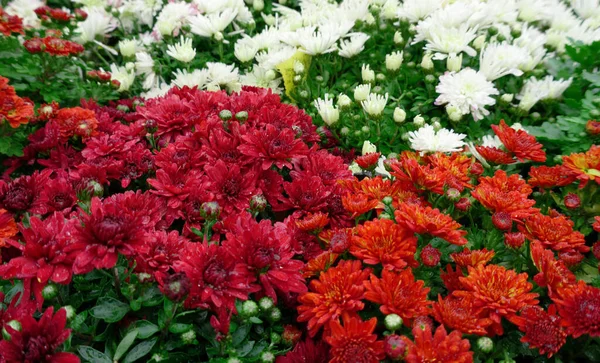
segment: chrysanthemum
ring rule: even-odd
[[[531,187],[517,174],[508,175],[504,170],[497,170],[493,177],[479,177],[479,183],[471,194],[476,199],[487,209],[495,213],[510,213],[512,219],[520,219],[532,214],[537,211],[533,206],[536,201],[528,198],[532,191]]]
[[[438,152],[433,154],[428,155],[427,160],[433,167],[437,171],[444,173],[444,181],[447,186],[462,192],[466,188],[470,189],[474,187],[471,183],[471,168],[474,164],[473,158],[469,157],[462,153],[455,152],[450,155],[444,153]]]
[[[351,213],[354,218],[355,218],[374,209],[378,206],[380,202],[376,200],[372,199],[367,196],[363,194],[356,194],[348,193],[342,197],[342,203],[345,210]]]
[[[489,81],[493,81],[504,76],[511,74],[515,76],[520,76],[524,73],[520,69],[521,64],[526,63],[529,58],[529,53],[527,50],[516,45],[509,44],[506,42],[501,43],[490,43],[484,47],[480,54],[480,64],[479,71],[483,73]]]
[[[396,314],[403,318],[406,325],[410,325],[414,318],[424,315],[429,315],[431,302],[427,300],[427,296],[430,290],[422,280],[415,280],[411,269],[406,269],[400,272],[383,269],[381,279],[372,274],[369,281],[364,282],[366,289],[365,298],[370,301],[380,305],[379,310],[384,314]]]
[[[368,278],[371,269],[363,269],[360,261],[341,261],[338,266],[329,269],[325,272],[321,273],[318,280],[311,281],[310,286],[310,291],[299,296],[298,300],[300,304],[298,308],[299,315],[298,322],[308,321],[307,329],[311,337],[315,336],[318,331],[330,321],[335,320],[345,314],[354,314],[364,308],[364,304],[362,300],[365,296],[365,288],[362,283]]]
[[[489,251],[485,248],[478,250],[470,250],[466,248],[463,251],[455,253],[450,254],[450,256],[456,264],[458,266],[463,267],[461,268],[475,267],[479,265],[484,265],[493,259],[495,253],[493,250]]]
[[[559,288],[567,286],[576,283],[576,276],[570,271],[562,260],[557,260],[552,251],[544,249],[542,242],[534,241],[530,244],[531,254],[531,258],[535,266],[538,270],[539,274],[535,275],[533,279],[539,286],[548,288],[550,296],[553,296]]]
[[[595,231],[600,232],[600,216],[595,216],[594,218],[594,222],[592,226]]]
[[[460,280],[461,277],[464,277],[464,273],[460,267],[456,266],[455,271],[450,263],[446,265],[446,270],[440,270],[440,277],[444,284],[444,285],[449,292],[462,289],[462,284]]]
[[[315,107],[323,120],[327,125],[331,126],[339,120],[339,111],[337,107],[334,107],[332,98],[329,98],[329,96],[327,93],[324,100],[320,98],[316,99],[314,102]]]
[[[468,232],[458,229],[462,226],[448,215],[444,214],[437,209],[413,203],[402,203],[395,212],[395,219],[401,225],[417,234],[427,234],[444,239],[450,243],[458,245],[463,245],[468,242],[464,237]]]
[[[491,325],[492,321],[485,316],[484,309],[475,306],[472,297],[457,298],[450,295],[444,299],[438,294],[438,302],[433,304],[433,315],[435,319],[449,329],[454,329],[466,334],[473,334],[482,336],[488,334],[487,327]]]
[[[274,165],[281,170],[284,166],[291,169],[293,160],[305,157],[308,152],[308,146],[300,139],[296,138],[296,133],[290,128],[279,130],[274,125],[266,125],[265,130],[255,130],[242,136],[243,143],[237,148],[241,153],[253,158],[256,163],[260,163],[264,171]]]
[[[305,340],[297,343],[292,350],[288,352],[285,356],[279,356],[276,361],[276,363],[303,363],[307,362],[316,363],[329,363],[329,348],[326,342],[322,340],[316,342],[313,340],[308,338]]]
[[[560,315],[562,319],[561,325],[566,328],[568,334],[573,336],[573,338],[577,338],[585,334],[595,337],[600,336],[600,289],[586,284],[583,280],[577,283],[558,289],[557,296],[552,299],[556,303]]]
[[[135,255],[136,267],[136,271],[151,274],[155,276],[162,275],[168,272],[173,267],[173,263],[180,259],[180,253],[185,250],[185,245],[189,242],[176,231],[171,231],[168,233],[164,231],[147,232],[144,243],[147,247],[144,251],[140,251]]]
[[[588,151],[584,153],[574,153],[567,156],[563,156],[563,165],[572,171],[580,182],[580,187],[584,187],[589,180],[596,181],[596,183],[600,184],[600,145],[592,145]]]
[[[215,196],[220,205],[224,210],[229,211],[235,210],[241,211],[249,207],[250,198],[256,193],[257,174],[253,171],[241,168],[236,164],[227,164],[220,160],[212,166],[207,166],[205,170],[207,176],[210,183],[209,189]]]
[[[0,209],[0,247],[5,246],[5,239],[15,236],[18,232],[17,226],[13,216],[4,209]]]
[[[546,154],[542,149],[542,145],[536,141],[536,138],[523,130],[516,130],[510,127],[502,119],[499,125],[492,125],[492,128],[507,150],[515,156],[520,161],[529,160],[539,162],[546,162]]]
[[[504,316],[509,318],[515,315],[517,311],[528,305],[534,305],[538,303],[536,299],[538,294],[529,292],[534,288],[532,284],[528,282],[528,277],[527,273],[518,274],[514,271],[498,265],[489,265],[485,266],[481,264],[474,268],[469,266],[469,273],[467,277],[461,277],[460,280],[463,286],[463,290],[458,290],[453,292],[453,296],[461,298],[468,297],[473,297],[473,301],[476,307],[487,308],[490,312],[490,317],[494,322],[496,332],[501,334],[502,330],[500,323],[500,318]]]
[[[585,237],[579,232],[573,230],[574,222],[569,219],[565,216],[561,215],[554,217],[544,215],[537,213],[525,219],[523,225],[519,225],[519,230],[531,241],[538,240],[547,248],[560,252],[578,251],[584,253],[589,251],[589,247],[585,246]]]
[[[407,363],[440,362],[467,363],[473,363],[473,353],[470,349],[470,345],[469,340],[463,339],[460,332],[455,330],[448,334],[444,326],[439,326],[433,335],[431,329],[428,325],[424,329],[418,326],[413,328],[414,342],[405,339],[408,345],[408,353],[405,359]]]
[[[410,152],[403,152],[397,161],[395,160],[389,163],[391,170],[391,175],[395,177],[397,183],[401,185],[403,189],[413,192],[417,192],[430,191],[439,194],[444,194],[445,172],[436,172],[431,165],[424,165],[420,163],[422,161],[418,154]]]
[[[434,52],[434,59],[444,59],[449,56],[455,56],[464,52],[471,56],[475,56],[476,52],[469,44],[476,38],[476,28],[472,27],[468,24],[464,23],[457,27],[433,26],[428,29],[427,43],[425,47],[425,51]]]
[[[529,171],[529,178],[527,182],[529,185],[543,189],[549,189],[555,187],[560,187],[568,185],[572,183],[576,180],[576,176],[570,169],[563,165],[558,165],[551,167],[541,165],[543,166],[532,167]]]
[[[567,335],[566,331],[561,325],[561,318],[556,313],[556,305],[550,305],[548,311],[544,311],[540,306],[527,306],[521,312],[519,317],[515,317],[510,321],[518,326],[525,335],[521,338],[521,342],[528,344],[530,347],[539,349],[539,353],[542,355],[546,354],[549,358],[560,350],[566,341]]]
[[[433,127],[432,125],[426,125],[416,130],[408,133],[412,149],[416,151],[427,152],[451,152],[460,151],[465,144],[462,140],[467,136],[464,134],[458,134],[451,130],[443,128],[437,131]]]
[[[307,27],[297,30],[291,43],[300,47],[302,52],[313,56],[323,54],[334,52],[337,48],[336,43],[339,39],[341,34],[325,27],[320,27],[318,31],[313,27]]]
[[[373,265],[382,264],[385,269],[393,270],[394,269],[399,270],[409,266],[416,267],[417,263],[414,258],[414,254],[416,253],[417,241],[412,233],[391,220],[385,219],[377,219],[373,221],[368,221],[364,224],[357,227],[357,234],[352,237],[352,243],[350,249],[350,253],[367,264]]]
[[[477,121],[488,115],[489,111],[484,107],[494,105],[496,101],[491,96],[500,94],[491,82],[486,79],[485,75],[470,68],[466,68],[457,73],[448,72],[440,77],[440,82],[436,87],[436,92],[440,94],[434,103],[437,105],[446,105],[457,110],[462,115],[472,114],[475,121]]]
[[[361,105],[364,111],[370,116],[375,117],[379,117],[382,113],[385,107],[388,100],[389,95],[387,93],[383,96],[378,94],[372,93],[363,101],[361,101]]]
[[[558,99],[562,94],[570,85],[572,81],[571,79],[564,81],[563,80],[555,81],[552,76],[548,76],[540,81],[532,77],[526,81],[521,91],[516,98],[520,100],[519,108],[527,112],[540,100],[549,99]]]
[[[345,314],[342,319],[343,321],[343,327],[338,320],[330,321],[330,334],[323,339],[331,346],[330,354],[331,358],[330,363],[346,363],[351,361],[358,363],[377,363],[385,358],[384,347],[383,341],[377,341],[378,335],[373,333],[377,325],[377,319],[373,318],[364,322],[358,317],[352,317]]]
[[[13,180],[9,183],[0,183],[0,207],[11,212],[24,212],[37,213],[44,212],[42,202],[41,193],[44,187],[53,171],[50,169],[46,169],[41,172],[36,171],[31,175],[25,175]]]
[[[316,257],[308,261],[302,269],[303,277],[307,279],[314,276],[318,277],[322,273],[328,270],[335,262],[340,255],[331,251],[325,251],[320,254]]]
[[[187,38],[181,37],[179,42],[173,45],[169,45],[166,53],[171,57],[184,63],[188,63],[193,60],[196,54],[196,50],[192,47],[192,38]]]
[[[338,54],[342,57],[347,58],[351,58],[357,55],[364,50],[364,45],[366,41],[371,37],[367,34],[358,32],[359,33],[353,33],[349,35],[349,39],[345,40],[340,40],[340,42]]]

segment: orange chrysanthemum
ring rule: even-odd
[[[370,301],[381,305],[379,310],[384,314],[396,314],[403,318],[405,324],[409,326],[413,318],[429,314],[431,302],[427,300],[427,295],[430,289],[426,287],[424,282],[420,280],[415,280],[411,269],[406,269],[400,272],[383,270],[381,280],[374,275],[370,275],[370,281],[365,281],[364,284],[367,290],[365,294],[366,299]]]
[[[431,329],[428,325],[423,329],[417,326],[413,329],[414,343],[407,339],[404,339],[408,346],[408,353],[405,359],[407,363],[432,363],[436,362],[469,363],[473,362],[473,353],[470,349],[470,344],[468,339],[462,339],[462,334],[458,331],[452,331],[449,335],[443,326],[439,326],[433,335]]]
[[[463,286],[463,290],[458,290],[453,292],[454,296],[463,298],[472,296],[475,306],[485,308],[490,311],[490,317],[494,322],[495,332],[502,335],[502,328],[500,322],[500,317],[505,317],[509,318],[515,315],[517,311],[528,305],[535,305],[539,302],[536,299],[538,294],[529,292],[534,288],[532,284],[528,282],[528,277],[527,273],[517,274],[514,270],[509,270],[502,266],[494,265],[480,265],[474,268],[469,266],[469,273],[467,277],[461,277],[460,280]]]
[[[569,219],[565,216],[561,215],[554,217],[544,215],[537,213],[525,219],[524,224],[518,226],[519,230],[531,241],[539,241],[547,248],[560,252],[571,252],[575,251],[583,253],[589,252],[590,248],[585,245],[585,239],[582,233],[573,230],[574,222]]]
[[[450,256],[457,265],[463,268],[471,267],[475,267],[481,264],[484,265],[493,259],[495,253],[493,250],[489,251],[485,248],[478,250],[470,250],[466,247],[463,251],[455,253],[450,254]]]
[[[98,126],[98,122],[95,115],[94,111],[77,107],[65,108],[58,111],[55,119],[60,129],[61,136],[65,138],[69,138],[76,135],[80,136],[84,139],[94,135]]]
[[[439,194],[444,194],[444,175],[440,172],[435,172],[431,165],[424,165],[420,164],[421,158],[415,154],[410,152],[403,152],[397,161],[388,163],[392,169],[390,173],[405,189],[416,192],[430,191]]]
[[[331,346],[330,352],[331,358],[330,363],[345,363],[349,362],[364,363],[377,363],[385,358],[384,345],[383,341],[377,341],[377,334],[373,334],[377,324],[377,319],[373,318],[364,322],[358,317],[351,317],[345,314],[343,317],[343,327],[338,320],[330,322],[330,334],[323,339]]]
[[[423,234],[429,234],[443,239],[453,244],[460,245],[464,245],[468,242],[464,237],[467,232],[459,229],[461,225],[449,216],[440,212],[439,209],[433,209],[428,206],[424,206],[413,203],[403,203],[395,212],[395,217],[397,222],[414,233]]]
[[[320,212],[314,213],[309,213],[303,218],[296,221],[296,225],[301,231],[308,232],[312,232],[319,231],[325,227],[329,222],[328,214]]]
[[[298,300],[300,304],[298,307],[299,314],[298,321],[302,322],[307,321],[309,336],[314,337],[321,327],[325,326],[329,321],[338,319],[344,313],[349,313],[354,314],[364,308],[364,304],[362,300],[365,296],[365,288],[363,285],[370,273],[370,269],[363,269],[360,261],[341,261],[338,266],[329,269],[325,272],[321,273],[318,280],[311,281],[310,286],[310,291],[299,296]]]
[[[535,241],[530,244],[532,261],[540,273],[534,276],[534,280],[540,287],[548,287],[549,295],[552,296],[557,289],[563,287],[576,283],[576,277],[567,267],[562,260],[556,260],[553,251],[546,250],[540,242]]]
[[[563,156],[563,165],[575,173],[577,179],[580,180],[580,187],[584,187],[589,180],[596,181],[596,183],[600,184],[600,145],[592,145],[590,149],[585,153],[574,153],[568,156]]]
[[[325,251],[313,259],[307,262],[302,270],[303,273],[303,277],[307,279],[316,276],[318,277],[321,273],[326,271],[334,264],[337,259],[339,255],[330,251]]]
[[[438,294],[438,302],[433,304],[433,314],[436,320],[448,328],[458,330],[465,334],[473,334],[482,336],[487,334],[487,327],[491,325],[493,321],[485,316],[484,311],[481,307],[475,307],[472,297],[458,298],[449,295],[444,299]]]
[[[502,165],[506,165],[515,163],[516,161],[513,156],[509,153],[505,151],[495,147],[480,146],[476,146],[476,151],[488,162],[493,164]]]
[[[352,213],[352,218],[355,218],[376,208],[379,204],[379,200],[370,199],[367,195],[361,194],[351,194],[349,193],[342,197],[342,204],[345,210]]]
[[[3,247],[5,244],[5,239],[15,236],[18,232],[17,226],[15,221],[11,214],[4,209],[0,209],[0,247]]]
[[[516,317],[511,320],[525,335],[521,338],[521,342],[526,343],[532,348],[538,348],[541,355],[546,354],[549,358],[560,350],[566,341],[567,333],[561,325],[561,318],[556,313],[556,305],[550,305],[547,312],[538,306],[527,306],[521,312],[519,317]]]
[[[390,220],[386,219],[377,219],[373,221],[368,221],[363,225],[357,227],[357,234],[352,237],[352,242],[350,248],[350,253],[367,264],[374,265],[381,263],[386,270],[402,269],[408,266],[417,267],[418,264],[414,257],[417,247],[417,240],[414,234]]]
[[[446,266],[446,270],[441,270],[440,277],[443,281],[444,285],[449,292],[452,292],[456,290],[462,290],[463,286],[460,280],[460,278],[464,277],[463,271],[457,266],[455,270],[453,270],[452,265],[448,264]]]
[[[510,213],[512,219],[519,219],[527,216],[538,210],[532,207],[536,202],[527,198],[533,192],[530,186],[516,174],[508,176],[504,170],[497,170],[493,177],[480,177],[478,185],[472,193],[472,196],[476,199],[487,209],[495,213],[500,212]]]
[[[555,187],[560,187],[568,185],[572,183],[576,180],[576,175],[568,168],[562,165],[559,165],[551,167],[545,166],[532,167],[529,172],[529,177],[528,184],[534,187],[538,187],[542,189],[549,189]]]
[[[499,125],[493,125],[491,126],[494,132],[503,144],[506,149],[510,152],[520,161],[529,160],[539,162],[546,162],[546,154],[542,149],[542,145],[537,141],[535,137],[529,134],[524,130],[515,130],[507,125],[504,120],[501,120]]]
[[[573,336],[573,338],[577,338],[582,335],[587,334],[592,337],[596,337],[600,336],[600,289],[587,285],[584,281],[579,281],[578,284],[571,285],[558,289],[558,297],[554,297],[553,300],[557,305],[559,313],[562,319],[561,325],[565,327],[568,334]]]
[[[474,187],[471,183],[470,168],[473,163],[473,159],[461,153],[453,153],[450,155],[443,153],[437,152],[428,156],[427,161],[433,166],[435,170],[444,174],[444,181],[447,186],[451,188],[454,188],[462,192],[466,188],[470,189]]]
[[[328,248],[332,251],[336,253],[341,253],[345,251],[350,247],[353,234],[354,236],[355,230],[352,228],[340,228],[338,229],[329,229],[324,231],[319,234],[319,237]]]

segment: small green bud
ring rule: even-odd
[[[271,310],[274,306],[274,304],[273,300],[269,297],[264,297],[259,300],[259,306],[261,311],[267,311]]]
[[[182,334],[181,333],[181,338],[184,344],[194,344],[196,340],[196,333],[194,330],[190,330],[186,332]]]
[[[255,301],[250,300],[248,300],[243,303],[242,308],[242,313],[241,311],[242,316],[247,317],[252,317],[257,315],[259,311],[258,306]]]
[[[477,341],[477,345],[480,350],[485,353],[489,353],[493,350],[494,344],[492,340],[488,337],[480,337]]]
[[[45,286],[42,291],[42,297],[46,300],[51,300],[55,298],[58,294],[58,289],[55,284],[50,284],[46,286]]]
[[[247,120],[248,118],[248,112],[246,111],[240,111],[235,114],[235,118],[239,121],[243,122]]]
[[[76,316],[76,312],[74,307],[70,305],[66,305],[68,306],[61,307],[65,310],[67,320],[70,321]]]
[[[387,213],[384,212],[379,215],[379,219],[387,219],[391,220],[393,219],[391,215]]]
[[[280,309],[276,307],[275,307],[270,311],[269,318],[274,322],[279,321],[281,318],[282,314]]]
[[[266,363],[271,363],[275,361],[275,356],[272,352],[268,351],[261,353],[261,362]]]
[[[393,331],[397,330],[401,328],[403,323],[403,320],[399,315],[395,314],[390,314],[385,317],[384,323],[387,329],[391,331]]]
[[[220,110],[219,117],[222,119],[220,120],[226,121],[230,120],[232,117],[233,116],[231,111],[229,110],[222,110],[221,112]]]
[[[391,196],[387,196],[383,198],[382,202],[387,205],[391,204],[393,202],[393,198]]]
[[[270,335],[271,342],[274,344],[276,344],[280,342],[281,340],[281,335],[275,332],[272,332]]]
[[[151,359],[155,362],[160,362],[164,360],[164,356],[163,355],[159,353],[156,353],[152,355]]]
[[[232,357],[227,360],[227,363],[241,363],[243,362],[239,359],[234,357]]]

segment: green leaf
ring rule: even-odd
[[[262,320],[260,318],[256,317],[251,317],[250,316],[249,321],[255,324],[262,324]]]
[[[125,316],[130,309],[129,304],[122,302],[111,297],[101,297],[98,301],[97,305],[93,307],[90,311],[92,316],[98,319],[104,320],[105,322],[112,323],[119,321]]]
[[[251,329],[251,324],[244,324],[239,326],[237,330],[232,334],[232,343],[234,347],[239,345],[245,340],[249,333]]]
[[[136,321],[133,325],[134,329],[138,329],[138,338],[142,340],[148,338],[154,334],[159,331],[159,330],[158,326],[153,323],[146,320],[138,320],[140,321]]]
[[[141,297],[142,299],[142,305],[146,307],[156,306],[157,305],[161,304],[163,300],[163,296],[158,287],[154,286],[153,286],[144,291],[144,292]]]
[[[80,356],[84,362],[99,363],[112,363],[112,360],[108,356],[101,352],[91,347],[87,346],[79,346],[77,350]]]
[[[193,328],[193,325],[192,324],[188,324],[177,323],[170,325],[169,330],[170,332],[176,334],[180,334],[188,331]]]
[[[239,357],[244,357],[250,353],[254,347],[255,341],[246,341],[246,342],[236,349],[236,351]]]
[[[81,328],[86,319],[88,315],[88,313],[89,312],[85,311],[76,316],[70,324],[71,328],[77,331]]]
[[[263,340],[254,345],[254,346],[252,350],[247,356],[247,358],[251,358],[258,357],[269,345],[270,344]]]
[[[121,341],[117,347],[114,356],[114,360],[117,361],[124,355],[134,342],[139,333],[137,329],[133,329],[135,330],[130,331]]]
[[[135,346],[124,358],[123,363],[130,363],[135,361],[143,357],[149,353],[152,349],[156,343],[158,339],[156,336],[155,338],[142,342]]]

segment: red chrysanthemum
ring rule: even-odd
[[[476,151],[488,162],[493,164],[502,165],[506,165],[515,163],[516,161],[511,153],[505,151],[495,147],[483,146],[476,146]]]
[[[443,239],[455,245],[464,245],[468,242],[464,236],[468,233],[459,229],[461,225],[449,216],[441,212],[437,209],[413,203],[402,203],[395,212],[395,219],[401,225],[415,233],[420,234],[429,234]]]
[[[238,164],[227,164],[220,160],[212,166],[206,166],[205,170],[209,183],[208,191],[212,192],[215,196],[216,200],[225,212],[240,211],[247,209],[251,198],[257,191],[257,176],[255,172],[251,170],[243,170]]]
[[[416,192],[429,191],[439,194],[444,194],[445,174],[440,171],[436,172],[431,165],[423,165],[419,163],[420,157],[411,152],[403,152],[398,159],[389,163],[391,169],[391,173],[402,186],[408,190]]]
[[[546,162],[546,154],[542,149],[543,145],[538,142],[535,137],[529,134],[524,130],[515,130],[507,125],[504,120],[501,120],[499,125],[493,125],[491,126],[493,130],[508,151],[512,153],[519,161],[531,160],[537,162]]]
[[[65,108],[58,111],[54,119],[58,125],[60,130],[61,136],[66,139],[76,135],[80,136],[84,139],[94,135],[98,126],[98,122],[95,114],[93,111],[77,107],[72,108]]]
[[[472,297],[475,306],[488,309],[490,313],[490,317],[494,322],[494,329],[497,334],[502,334],[502,328],[500,323],[501,317],[511,317],[515,315],[517,311],[528,305],[534,305],[538,303],[536,299],[538,294],[529,292],[534,288],[532,284],[528,282],[528,277],[527,273],[517,274],[514,270],[509,270],[502,266],[494,265],[489,265],[485,266],[481,264],[474,268],[469,266],[469,273],[467,277],[461,277],[460,280],[464,288],[453,292],[453,296],[461,298]]]
[[[364,155],[360,156],[355,159],[356,164],[358,164],[362,169],[367,170],[374,170],[377,165],[379,159],[381,155],[381,153],[377,152],[372,152]]]
[[[438,294],[438,302],[433,304],[433,315],[438,322],[450,329],[458,330],[464,334],[487,335],[487,328],[493,323],[490,319],[486,317],[484,309],[480,307],[476,307],[472,297],[457,298],[450,295],[444,299]]]
[[[146,233],[144,240],[145,248],[135,254],[136,267],[136,271],[151,274],[156,278],[160,275],[164,275],[173,267],[173,263],[180,259],[180,253],[186,250],[186,244],[191,242],[179,235],[178,231],[155,231]]]
[[[572,171],[580,182],[580,187],[584,187],[589,180],[596,181],[596,183],[600,184],[600,145],[592,145],[588,151],[584,153],[574,153],[567,156],[563,156],[563,165]]]
[[[408,347],[408,353],[405,359],[407,363],[430,363],[441,362],[464,363],[473,363],[473,353],[470,349],[470,345],[469,340],[463,339],[460,331],[452,331],[449,335],[443,326],[439,326],[433,335],[430,327],[426,326],[423,330],[421,327],[413,327],[414,343],[405,337]]]
[[[295,179],[291,182],[284,182],[284,189],[287,195],[287,198],[283,198],[281,206],[273,206],[273,210],[280,210],[295,209],[307,212],[314,212],[321,211],[327,207],[328,198],[331,194],[331,188],[325,185],[320,177],[316,176],[309,176],[299,179]]]
[[[10,335],[12,339],[0,341],[0,361],[5,362],[18,362],[79,363],[80,359],[74,353],[58,352],[55,351],[70,337],[71,329],[65,329],[67,318],[66,309],[60,309],[54,314],[53,307],[49,307],[44,313],[40,320],[36,321],[32,316],[23,316],[19,321],[21,325],[21,330],[16,330],[9,326],[4,327]]]
[[[546,354],[549,358],[560,350],[566,341],[567,333],[561,325],[561,320],[560,316],[556,315],[556,305],[550,305],[547,312],[538,306],[527,306],[521,312],[519,317],[515,317],[510,321],[518,326],[520,331],[526,334],[521,338],[521,342],[526,343],[531,347],[539,349],[541,355]]]
[[[7,184],[0,183],[0,207],[12,212],[28,212],[34,214],[46,212],[42,207],[42,200],[41,196],[44,185],[48,182],[49,178],[53,171],[50,169],[44,169],[42,172],[36,171],[31,175],[25,175],[18,178]]]
[[[352,236],[356,233],[355,229],[351,228],[343,228],[339,229],[329,229],[320,233],[319,237],[332,252],[337,253],[342,253],[347,250],[351,246],[352,242]]]
[[[373,333],[377,324],[377,318],[372,318],[367,321],[363,321],[358,317],[352,317],[344,314],[342,319],[343,321],[343,327],[338,320],[330,321],[331,334],[325,337],[326,342],[331,346],[330,354],[331,358],[330,363],[345,363],[349,362],[362,363],[377,363],[385,358],[384,345],[383,341],[377,340],[377,335]]]
[[[352,217],[355,218],[370,211],[374,209],[379,205],[379,200],[371,199],[367,196],[363,194],[351,194],[349,193],[342,197],[342,202],[343,206],[348,212],[352,213]]]
[[[5,119],[12,128],[16,128],[21,125],[26,124],[31,120],[34,115],[34,109],[33,104],[29,100],[19,97],[12,91],[12,87],[0,88],[0,125]]]
[[[316,257],[308,261],[303,268],[303,277],[307,279],[313,277],[318,277],[320,273],[327,271],[335,262],[339,256],[339,254],[329,251],[325,251]]]
[[[543,166],[532,167],[529,172],[528,184],[534,187],[538,187],[542,189],[549,189],[555,187],[560,187],[568,185],[572,183],[576,180],[576,174],[563,165],[558,165],[553,167]]]
[[[381,201],[386,197],[398,198],[403,193],[401,184],[388,179],[384,179],[380,176],[373,178],[365,178],[360,181],[356,179],[352,180],[345,180],[338,183],[352,195],[357,195],[366,196],[370,202],[377,201],[376,208],[383,209],[384,205]],[[365,197],[359,197],[360,201]]]
[[[495,254],[494,250],[489,251],[485,248],[478,250],[470,250],[466,248],[463,251],[455,253],[450,254],[450,256],[456,264],[458,266],[463,267],[461,268],[475,267],[479,265],[485,265],[492,260]]]
[[[0,7],[0,33],[7,37],[14,33],[19,34],[23,34],[23,23],[21,18],[15,15],[9,15]]]
[[[366,289],[365,298],[370,301],[380,305],[380,311],[384,314],[398,314],[404,321],[405,325],[410,326],[411,321],[418,316],[429,315],[431,302],[427,300],[427,295],[430,289],[426,287],[424,281],[420,280],[415,280],[411,269],[406,269],[400,272],[383,270],[381,279],[372,274],[369,281],[365,281],[364,284]]]
[[[329,223],[329,219],[326,213],[318,212],[314,213],[309,213],[301,219],[296,220],[296,226],[301,230],[305,232],[309,232],[318,233]]]
[[[325,272],[321,273],[318,280],[311,281],[310,286],[310,291],[299,296],[298,301],[302,304],[298,306],[298,321],[302,322],[308,321],[307,328],[310,336],[314,337],[321,327],[325,326],[329,321],[337,319],[345,313],[349,313],[354,314],[364,308],[364,304],[362,300],[365,296],[365,288],[362,283],[368,278],[371,269],[363,269],[362,265],[360,261],[341,261],[338,266],[329,269]]]
[[[45,184],[41,193],[40,204],[42,204],[42,208],[45,212],[44,213],[50,213],[56,211],[62,212],[64,211],[68,212],[77,201],[77,197],[70,182],[65,177],[59,177],[61,178],[51,179]]]
[[[18,231],[16,223],[12,215],[5,210],[0,208],[0,248],[5,245],[5,240],[11,238],[16,235]]]
[[[594,223],[592,225],[593,229],[597,232],[600,232],[600,216],[595,216],[594,219]]]
[[[314,363],[325,363],[329,362],[329,347],[322,339],[316,342],[311,339],[307,339],[296,344],[293,349],[284,356],[278,356],[275,363],[305,363],[309,362]]]
[[[413,233],[390,220],[386,219],[377,219],[373,221],[368,221],[364,224],[357,227],[357,233],[352,238],[352,242],[350,248],[350,253],[367,264],[372,265],[382,264],[385,269],[402,269],[408,266],[413,267],[419,266],[414,257],[417,246],[417,240]]]
[[[560,315],[562,319],[561,324],[573,338],[577,338],[585,334],[595,337],[600,336],[600,289],[589,285],[580,280],[577,284],[570,285],[558,289],[557,296],[552,298],[556,304]]]
[[[308,146],[300,139],[296,138],[296,134],[292,129],[286,128],[279,131],[274,125],[266,125],[265,130],[255,130],[241,137],[243,142],[238,148],[242,154],[253,158],[256,162],[261,164],[263,170],[267,170],[273,165],[280,169],[284,167],[292,168],[292,160],[305,157],[308,152]]]
[[[444,173],[444,184],[450,188],[454,188],[461,192],[466,188],[470,190],[473,186],[471,183],[470,169],[473,163],[472,158],[460,153],[452,153],[450,156],[445,153],[437,152],[428,156],[427,160],[434,168],[438,172]]]
[[[155,135],[168,142],[173,142],[180,135],[185,135],[191,133],[193,126],[202,119],[202,115],[193,107],[189,101],[176,94],[171,93],[164,96],[148,100],[144,105],[137,108],[138,114],[142,116],[144,120],[152,120],[156,122],[157,132],[156,130]],[[206,94],[198,92],[197,97],[202,98]],[[213,109],[210,113],[216,113]]]
[[[533,262],[539,272],[534,278],[534,280],[539,286],[548,288],[551,298],[558,289],[576,283],[576,277],[567,267],[563,261],[555,259],[554,253],[550,250],[546,250],[541,242],[534,241],[530,244],[531,256]]]
[[[456,290],[462,290],[463,287],[460,278],[464,277],[464,273],[463,273],[462,269],[457,266],[454,271],[451,264],[446,264],[446,270],[441,270],[440,275],[441,280],[443,281],[444,285],[449,292],[452,292]]]
[[[539,241],[547,248],[560,252],[568,252],[575,251],[585,253],[589,251],[589,247],[585,243],[585,237],[579,232],[573,230],[574,222],[562,215],[554,217],[544,215],[537,213],[525,219],[524,224],[518,226],[519,230],[531,241]]]

